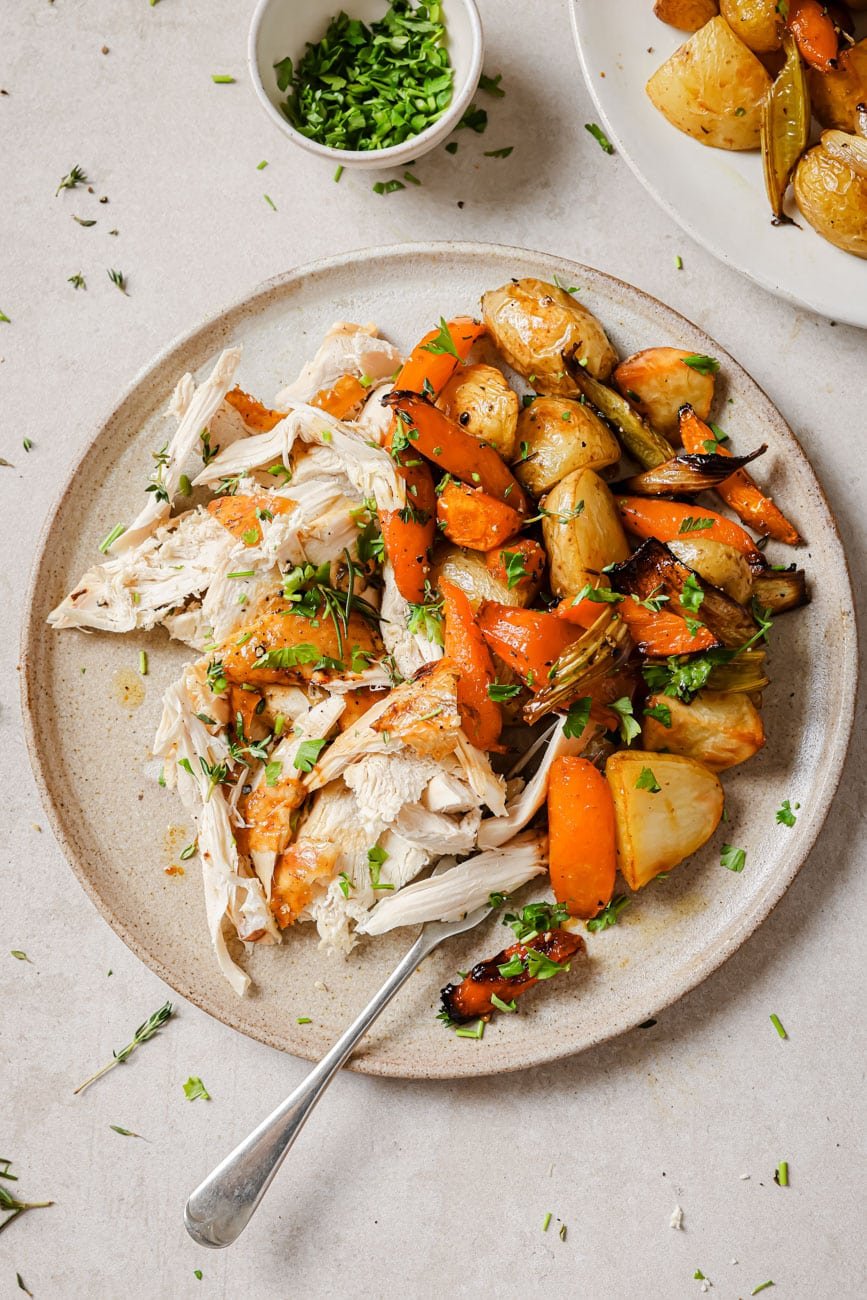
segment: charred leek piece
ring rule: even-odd
[[[715,691],[734,693],[740,692],[753,693],[764,689],[770,682],[765,670],[766,652],[760,649],[750,649],[742,652],[729,662],[716,665],[712,669],[707,681],[707,688]]]
[[[654,468],[633,476],[613,486],[611,490],[644,495],[689,494],[711,489],[764,453],[768,446],[764,444],[755,451],[745,456],[725,456],[717,454],[680,454]]]
[[[550,670],[550,682],[524,706],[523,716],[526,723],[530,726],[555,709],[565,708],[572,699],[593,693],[591,688],[599,684],[612,670],[616,662],[632,646],[627,628],[610,608],[605,609],[582,637],[566,649]]]
[[[808,86],[798,47],[793,36],[788,33],[784,36],[785,62],[767,94],[762,106],[761,143],[766,189],[776,223],[784,220],[783,201],[794,168],[807,145],[811,118]]]
[[[806,588],[806,578],[803,570],[793,568],[785,571],[772,571],[756,575],[753,580],[752,593],[756,602],[764,609],[775,615],[806,605],[810,598]]]
[[[564,353],[563,359],[568,372],[582,395],[613,427],[625,449],[646,469],[652,469],[675,457],[675,451],[672,445],[635,411],[626,399],[591,376],[574,355],[568,356]]]
[[[725,647],[736,648],[750,640],[756,634],[756,624],[749,612],[720,589],[705,581],[671,552],[669,548],[655,538],[648,538],[627,561],[608,570],[609,581],[614,590],[641,601],[662,599],[678,603],[708,628]]]

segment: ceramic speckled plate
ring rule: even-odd
[[[819,236],[800,215],[790,190],[785,208],[798,225],[772,226],[759,151],[735,152],[705,147],[671,125],[651,103],[645,92],[646,81],[689,36],[656,19],[651,4],[636,4],[634,0],[570,0],[573,31],[586,81],[613,143],[649,193],[686,232],[716,256],[774,294],[835,320],[867,328],[867,261],[843,252]],[[867,27],[861,14],[857,31],[864,36]]]
[[[497,950],[509,935],[495,919],[432,955],[387,1010],[351,1063],[356,1070],[400,1077],[454,1077],[521,1068],[573,1053],[636,1025],[695,986],[737,948],[765,917],[791,881],[819,831],[838,780],[850,732],[856,672],[856,639],[845,560],[828,505],[802,451],[780,415],[740,366],[699,329],[645,294],[609,276],[547,255],[484,245],[454,244],[359,251],[277,277],[165,351],[137,379],[98,431],[46,524],[35,567],[23,643],[25,725],[34,767],[55,833],[85,890],[124,941],[175,990],[237,1030],[302,1057],[318,1058],[369,997],[411,942],[410,931],[363,944],[348,961],[325,957],[307,926],[278,947],[257,947],[247,960],[255,991],[239,1001],[219,974],[210,947],[195,862],[183,876],[166,874],[191,836],[178,800],[145,774],[163,690],[174,679],[187,653],[160,632],[123,637],[47,631],[45,617],[94,559],[99,537],[138,508],[152,448],[164,442],[163,412],[176,379],[185,369],[201,374],[220,347],[237,342],[244,346],[240,383],[266,400],[294,375],[334,319],[372,320],[405,348],[442,313],[474,312],[481,292],[516,276],[561,277],[600,316],[622,356],[651,344],[674,344],[721,358],[726,423],[740,446],[769,443],[761,474],[811,543],[798,556],[810,575],[813,606],[778,621],[765,709],[769,745],[754,761],[724,777],[730,821],[723,836],[748,849],[747,869],[737,876],[719,867],[721,834],[670,878],[643,891],[615,929],[588,937],[589,960],[522,1002],[520,1015],[495,1018],[481,1043],[456,1038],[434,1019],[440,986],[474,959]],[[802,803],[796,829],[780,831],[773,814],[784,797]],[[140,648],[148,649],[150,673],[143,681],[134,671]]]

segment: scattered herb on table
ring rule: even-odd
[[[722,866],[732,872],[739,873],[744,870],[746,859],[746,850],[727,844],[723,844],[721,851],[720,860]]]
[[[675,268],[679,270],[683,268],[683,260],[680,254],[676,254],[674,260],[675,264]]]
[[[108,269],[107,274],[110,280],[124,295],[128,296],[127,291],[127,283],[125,274],[115,269]]]
[[[776,813],[776,822],[791,828],[796,824],[797,818],[789,799],[783,801],[781,806]],[[797,801],[794,805],[795,810],[800,809],[800,805]]]
[[[342,12],[330,21],[323,39],[310,45],[295,68],[288,57],[275,63],[278,88],[289,94],[281,107],[290,123],[305,136],[331,148],[366,151],[391,147],[419,134],[439,118],[452,99],[453,75],[446,44],[446,31],[438,4],[412,6],[408,0],[393,0],[383,18],[369,25]]]
[[[604,131],[595,123],[585,123],[585,129],[592,135],[604,152],[610,155],[614,153],[614,148]]]
[[[757,1295],[761,1292],[775,1285],[775,1283],[771,1280],[769,1280],[759,1285],[750,1293],[751,1297]]]
[[[484,1037],[485,1022],[482,1018],[476,1022],[475,1027],[461,1026],[455,1029],[455,1036],[480,1040]]]
[[[96,1072],[74,1090],[74,1095],[81,1093],[94,1082],[118,1065],[124,1062],[138,1046],[147,1041],[156,1034],[161,1027],[170,1019],[174,1011],[172,1003],[168,1001],[138,1027],[129,1043],[117,1051],[113,1053],[113,1060]]]
[[[200,1077],[196,1076],[190,1076],[186,1082],[182,1085],[184,1093],[187,1099],[191,1101],[198,1099],[210,1100],[211,1096]]]
[[[55,194],[55,198],[63,189],[72,189],[80,185],[88,183],[88,178],[81,166],[75,165],[70,170],[63,178],[59,184]]]
[[[109,1125],[109,1128],[114,1132],[122,1136],[137,1138],[142,1138],[142,1135],[139,1134],[118,1125]]]
[[[5,323],[11,323],[11,319],[0,309],[0,322]]]
[[[95,219],[88,219],[80,217],[75,214],[72,214],[73,220],[82,227],[89,228],[94,226],[98,223]]]
[[[510,156],[514,149],[514,146],[510,146],[483,152],[485,157],[498,158],[502,159]]]
[[[621,912],[630,905],[632,900],[628,896],[620,895],[614,897],[599,914],[586,922],[586,929],[591,932],[599,932],[618,923]]]
[[[464,128],[469,129],[478,134],[483,134],[487,128],[488,120],[488,116],[486,110],[478,108],[475,104],[471,104],[464,114],[459,123],[457,129]]]
[[[141,650],[139,656],[139,662],[138,669],[141,676],[148,676],[148,656],[146,650]]]
[[[565,1223],[561,1223],[558,1234],[561,1241],[565,1241],[567,1236],[567,1226]]]
[[[44,1208],[52,1205],[54,1201],[27,1202],[17,1197],[0,1184],[0,1214],[7,1215],[0,1223],[0,1232],[7,1228],[12,1221],[25,1211],[37,1208]],[[0,1178],[11,1181],[17,1181],[17,1176],[10,1173],[11,1160],[0,1158]]]
[[[552,1212],[547,1212],[543,1221],[542,1230],[543,1232],[547,1232],[549,1226],[552,1218]]]
[[[68,278],[68,282],[72,285],[74,289],[86,289],[86,282],[83,274],[78,273]]]
[[[446,152],[452,155],[456,154],[459,147],[458,142],[450,141],[444,146]]]
[[[501,86],[503,73],[497,74],[494,78],[482,73],[479,80],[479,88],[489,94],[495,97],[500,98],[504,97],[506,92]]]
[[[235,78],[228,74],[212,74],[211,79],[214,84],[235,84]]]
[[[788,1172],[788,1161],[780,1161],[774,1173],[774,1181],[781,1187],[786,1187],[789,1185]]]
[[[194,1275],[198,1280],[202,1280],[203,1276],[203,1273],[201,1269],[194,1269]]]
[[[21,961],[25,961],[29,962],[30,960],[26,953],[22,950],[11,950],[11,956]]]
[[[18,1287],[21,1290],[32,1299],[33,1294],[25,1284],[20,1273],[16,1272],[16,1279]]]
[[[273,201],[271,197],[266,193],[263,197],[267,204],[276,212],[277,210],[276,206]]]
[[[389,194],[407,188],[402,182],[396,179],[392,179],[385,182],[377,182],[373,184],[372,189],[376,194],[381,195]]]
[[[343,165],[338,165],[335,171],[333,176],[333,180],[335,183],[339,183],[343,174],[344,170]]]
[[[263,170],[269,165],[267,160],[261,160],[257,165],[257,170]]]
[[[787,1039],[788,1035],[779,1017],[775,1013],[771,1013],[770,1018],[771,1022],[780,1038]]]

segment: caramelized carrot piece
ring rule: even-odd
[[[552,763],[548,785],[549,865],[552,886],[556,900],[567,907],[571,916],[591,918],[604,908],[611,899],[615,882],[616,860],[614,806],[610,788],[605,778],[591,762],[579,757],[561,756]]]
[[[257,511],[272,515],[290,513],[294,503],[289,499],[263,493],[252,495],[229,495],[216,498],[208,503],[206,510],[235,537],[249,546],[257,546],[262,538],[262,521]]]
[[[490,649],[522,678],[532,690],[538,691],[548,684],[551,669],[564,650],[583,635],[583,630],[569,625],[554,614],[517,608],[490,601],[484,601],[477,612],[477,623]]]
[[[405,483],[407,504],[402,511],[382,513],[380,520],[385,550],[394,570],[396,584],[403,598],[412,603],[423,603],[430,566],[429,556],[436,530],[436,498],[430,469],[412,446],[396,452],[393,445],[398,420],[393,416],[385,444],[395,460],[398,474]],[[463,316],[449,322],[447,327],[458,356],[445,352],[430,352],[429,347],[435,345],[441,330],[431,330],[415,347],[399,372],[398,383],[402,390],[420,393],[428,386],[436,394],[444,387],[459,362],[467,356],[474,342],[484,331],[484,326]]]
[[[397,411],[402,430],[412,452],[421,454],[463,482],[478,486],[485,492],[508,505],[522,515],[528,513],[528,502],[523,490],[495,448],[467,433],[424,397],[395,389],[386,400]]]
[[[232,724],[236,726],[236,720],[240,714],[244,736],[248,738],[254,735],[255,726],[257,718],[256,709],[263,697],[259,693],[245,690],[234,684],[228,686],[229,703]],[[268,728],[263,728],[264,733]]]
[[[481,1017],[488,1018],[493,1012],[492,994],[502,1001],[509,1001],[524,993],[540,981],[530,976],[526,961],[522,972],[513,976],[502,976],[499,967],[507,965],[515,956],[525,959],[528,950],[536,950],[559,965],[565,965],[571,958],[584,949],[584,941],[580,935],[561,929],[554,929],[543,933],[524,943],[515,943],[488,960],[476,964],[459,985],[448,984],[441,992],[443,1007],[449,1018],[456,1023],[463,1023]]]
[[[581,628],[587,630],[595,623],[604,607],[602,602],[594,601],[587,595],[576,603],[574,596],[567,596],[560,601],[555,611],[557,616],[568,623]]]
[[[320,390],[311,400],[310,404],[323,410],[337,419],[344,419],[367,398],[368,390],[355,375],[346,374],[338,378],[332,387]]]
[[[667,607],[656,611],[649,610],[628,596],[617,608],[617,612],[626,624],[641,654],[660,657],[698,652],[717,646],[719,642],[707,626],[702,625],[697,627],[693,633],[683,618]]]
[[[228,404],[238,411],[248,428],[257,433],[270,431],[282,420],[286,417],[286,413],[268,408],[236,386],[227,393],[225,399]]]
[[[457,700],[463,728],[472,744],[487,752],[497,744],[503,726],[500,706],[488,696],[488,687],[495,679],[495,671],[490,651],[475,621],[469,599],[462,590],[450,582],[441,580],[439,586],[443,599],[445,656],[459,671],[457,682]]]
[[[633,535],[643,538],[654,538],[665,543],[694,535],[731,545],[741,552],[752,564],[764,566],[763,558],[754,541],[739,525],[717,513],[697,504],[687,505],[662,499],[622,496],[615,499],[625,527]]]
[[[817,0],[789,0],[787,25],[794,37],[801,55],[808,64],[820,71],[832,71],[837,67],[838,35],[827,5]]]
[[[446,537],[457,545],[480,551],[489,551],[500,543],[504,543],[520,529],[522,521],[521,516],[507,505],[482,491],[457,482],[449,482],[437,499],[437,519]]]
[[[512,537],[506,544],[490,549],[484,558],[485,565],[495,578],[512,588],[522,589],[539,582],[546,566],[547,558],[544,548],[535,540],[525,537]],[[525,574],[515,580],[518,568],[523,568]],[[511,558],[516,555],[520,556],[520,565]]]
[[[746,470],[740,469],[716,486],[715,490],[743,522],[763,534],[790,545],[797,545],[802,540],[795,528],[769,497],[764,494]],[[723,444],[717,443],[711,430],[688,405],[679,411],[679,428],[686,452],[701,454],[705,452],[707,442],[714,442],[713,452],[726,458],[732,454]]]

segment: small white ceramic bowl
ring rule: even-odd
[[[440,118],[421,133],[397,145],[373,151],[354,151],[329,148],[310,139],[292,127],[279,105],[287,96],[278,89],[274,64],[288,56],[296,67],[308,44],[322,39],[329,22],[341,9],[369,24],[383,16],[387,8],[387,0],[259,0],[254,13],[248,39],[248,66],[255,91],[270,119],[294,142],[334,164],[367,169],[382,169],[406,164],[438,146],[455,129],[477,90],[483,62],[483,39],[480,19],[474,0],[440,0],[447,36],[447,46],[455,79],[452,100]]]

